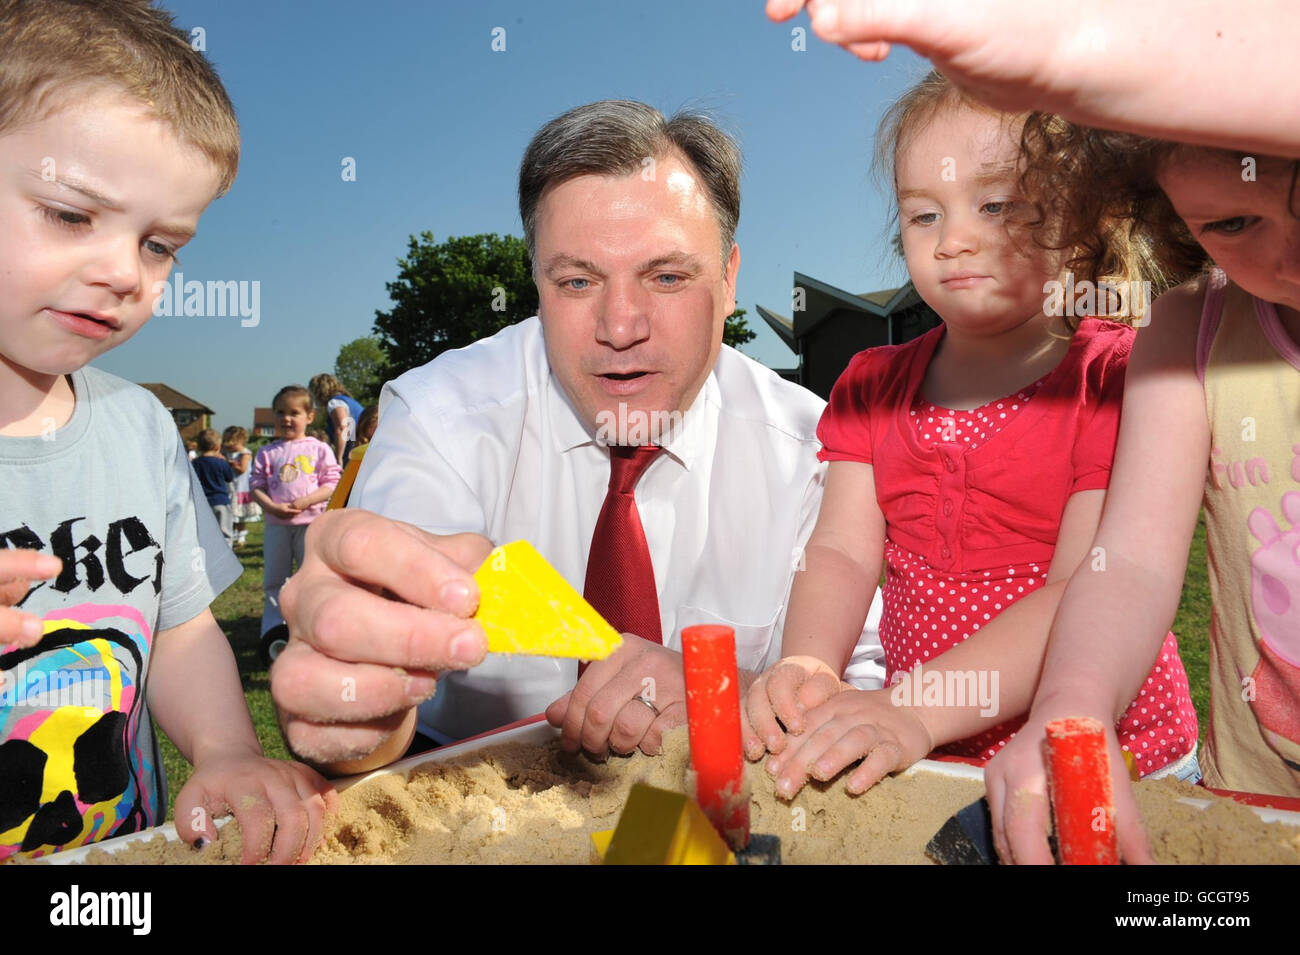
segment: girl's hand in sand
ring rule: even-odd
[[[805,733],[789,738],[784,752],[770,757],[766,767],[769,774],[775,777],[777,794],[784,798],[792,798],[810,778],[826,782],[858,760],[863,760],[848,778],[847,789],[852,795],[864,792],[889,773],[901,771],[927,755],[933,748],[933,740],[917,712],[911,707],[894,705],[889,689],[866,691],[846,686],[844,690],[805,715]]]
[[[289,643],[271,670],[271,687],[289,747],[301,757],[334,772],[357,772],[385,764],[401,756],[414,733],[414,706],[433,695],[437,670],[469,668],[481,662],[487,651],[485,633],[472,616],[478,605],[478,589],[472,575],[493,548],[491,542],[477,534],[438,536],[363,510],[350,508],[323,513],[308,528],[302,567],[288,580],[281,594],[281,606],[290,631]]]
[[[34,615],[17,610],[13,607],[26,596],[33,581],[52,578],[62,571],[62,561],[58,558],[23,548],[7,548],[0,551],[0,652],[11,643],[15,648],[33,646],[41,640],[43,633],[43,622]]]
[[[1001,860],[1007,864],[1052,864],[1054,860],[1048,842],[1051,820],[1044,747],[1047,723],[1059,717],[1088,715],[1086,708],[1063,701],[1057,705],[1045,699],[1031,714],[1027,722],[985,768],[986,790],[994,832],[994,843]],[[1142,827],[1135,798],[1111,719],[1102,714],[1095,715],[1106,726],[1115,806],[1115,826],[1121,857],[1130,864],[1153,864],[1155,860]]]
[[[789,656],[781,659],[757,678],[743,698],[742,713],[742,738],[746,755],[751,760],[759,760],[766,751],[777,754],[783,751],[787,743],[787,734],[798,735],[804,731],[804,714],[839,693],[841,687],[839,675],[824,661],[812,656]]]
[[[187,844],[202,846],[220,837],[214,819],[229,813],[238,821],[242,839],[242,863],[249,864],[267,861],[275,865],[306,862],[319,844],[328,818],[337,811],[338,795],[332,786],[316,772],[301,763],[271,759],[249,752],[209,758],[201,762],[176,798],[175,823],[178,834]]]

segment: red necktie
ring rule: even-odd
[[[628,632],[662,645],[661,621],[653,567],[646,537],[637,509],[634,493],[636,484],[653,459],[663,450],[660,446],[610,446],[611,473],[607,494],[593,533],[584,588],[584,597],[618,632]]]

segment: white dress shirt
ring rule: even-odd
[[[610,474],[608,449],[596,440],[595,428],[579,418],[548,364],[540,320],[536,316],[462,349],[450,351],[384,386],[378,424],[349,503],[439,534],[478,532],[498,544],[526,538],[580,593],[583,587],[590,543]],[[679,650],[681,627],[704,623],[724,623],[735,630],[739,667],[757,671],[780,657],[780,636],[794,569],[816,519],[825,477],[815,431],[824,401],[725,345],[703,388],[637,486],[635,494],[654,569],[665,645]],[[420,731],[442,742],[463,738],[539,712],[574,685],[576,660],[491,654],[478,668],[442,675],[436,696],[420,708]],[[882,684],[878,594],[851,667],[855,684],[878,687]]]

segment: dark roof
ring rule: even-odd
[[[253,420],[254,428],[262,426],[274,426],[275,422],[275,415],[273,407],[255,407]]]
[[[795,271],[793,284],[804,291],[804,308],[793,320],[760,306],[756,306],[759,314],[792,351],[798,352],[797,340],[807,335],[826,318],[838,310],[856,311],[871,316],[885,318],[922,300],[910,281],[902,287],[858,294],[853,294]]]
[[[207,414],[215,414],[214,410],[199,402],[162,383],[139,383],[141,387],[152,393],[163,405],[168,411],[187,410]]]

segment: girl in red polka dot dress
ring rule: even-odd
[[[836,384],[819,428],[823,459],[830,462],[821,512],[792,591],[781,660],[755,682],[747,695],[745,745],[751,759],[771,751],[768,766],[782,794],[793,795],[810,776],[825,780],[861,759],[847,786],[857,792],[934,751],[988,760],[1013,736],[1033,698],[1055,609],[1070,575],[1085,561],[1105,573],[1105,554],[1090,551],[1110,476],[1132,328],[1113,321],[1063,316],[1062,271],[1067,256],[1044,248],[1049,220],[1019,194],[1021,118],[988,110],[933,73],[896,103],[882,124],[878,150],[894,173],[902,245],[912,282],[944,323],[918,340],[859,352]],[[1168,634],[1139,694],[1117,723],[1117,733],[1140,773],[1196,777],[1197,723],[1175,637]],[[890,685],[880,690],[858,690],[839,683],[884,568],[881,633]],[[1121,267],[1132,255],[1117,235],[1105,237]]]

